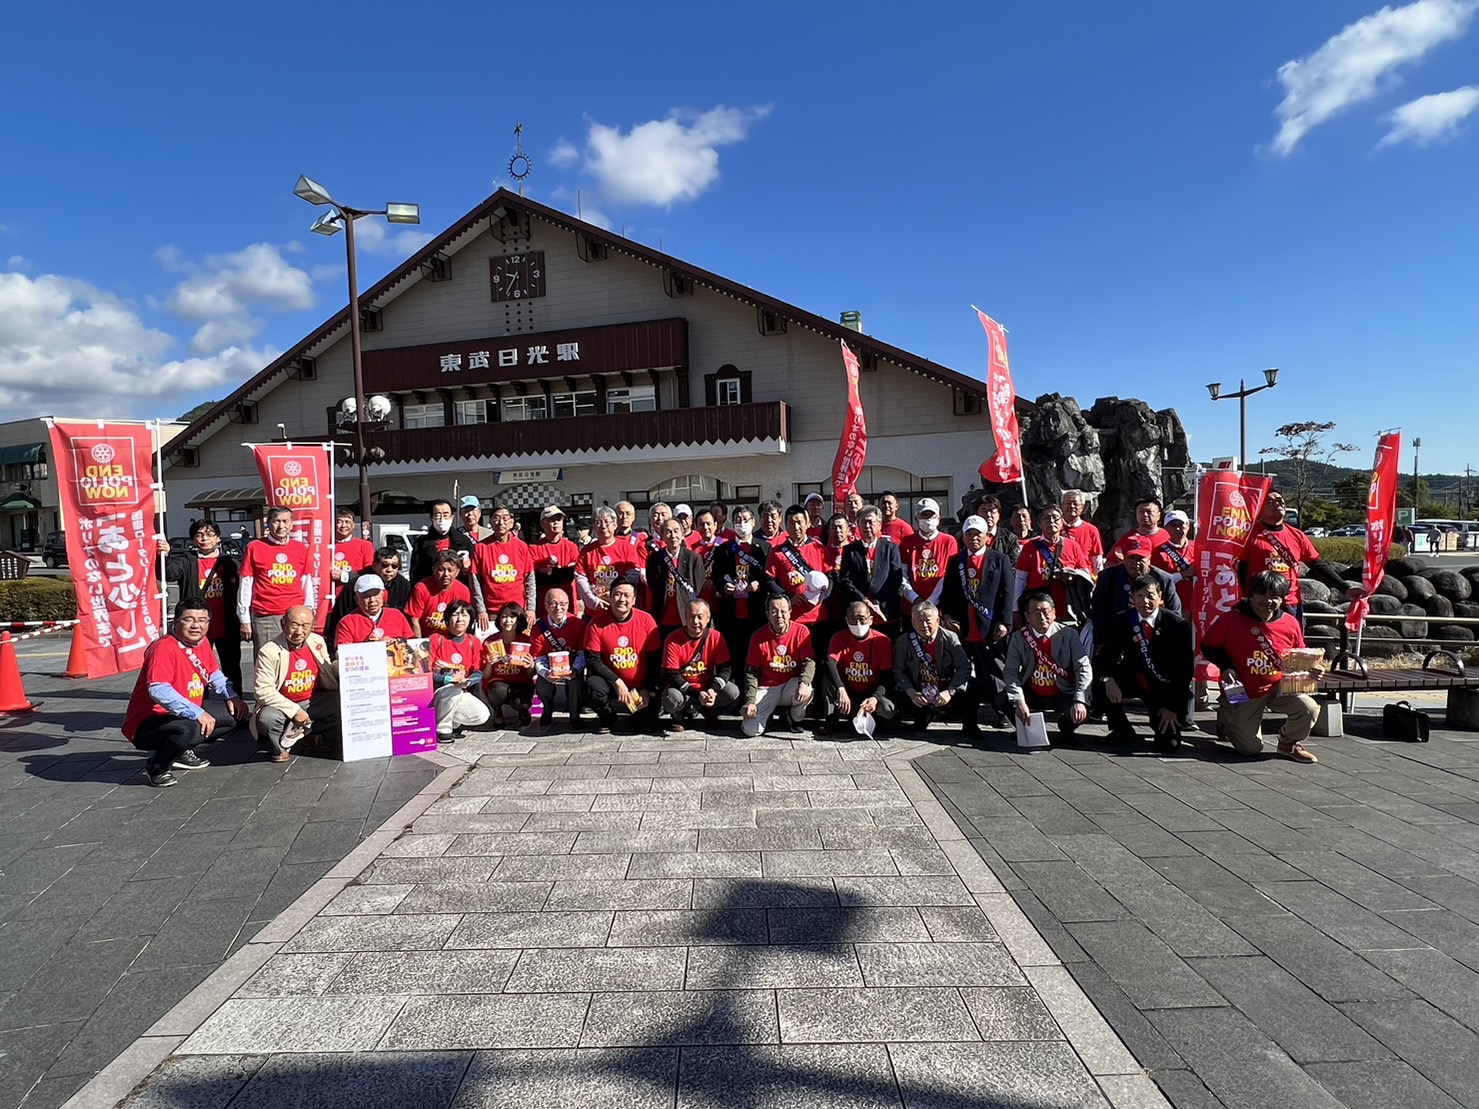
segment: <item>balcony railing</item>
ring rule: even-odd
[[[694,446],[709,444],[779,441],[789,440],[789,409],[782,401],[621,414],[585,416],[371,432],[366,435],[367,446],[378,446],[385,451],[384,462],[417,462],[491,457],[516,458],[523,456],[576,455],[594,451]]]

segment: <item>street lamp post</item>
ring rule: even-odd
[[[1422,442],[1420,437],[1414,437],[1413,442],[1413,507],[1415,520],[1420,509],[1419,496],[1419,452]]]
[[[360,210],[335,201],[325,187],[305,176],[300,176],[294,188],[295,195],[316,206],[328,206],[329,210],[316,219],[309,230],[330,237],[342,228],[345,232],[349,299],[349,317],[354,396],[353,405],[341,404],[341,414],[353,417],[361,518],[367,529],[372,522],[372,512],[368,468],[370,457],[365,444],[366,425],[379,420],[377,413],[370,412],[366,403],[363,375],[359,299],[354,231],[355,221],[366,216],[382,215],[392,224],[419,224],[419,205],[409,203],[388,203],[382,210]],[[389,407],[381,403],[376,408]]]
[[[1238,392],[1224,394],[1220,383],[1210,383],[1206,386],[1213,401],[1228,399],[1238,399],[1240,412],[1240,433],[1239,466],[1246,471],[1247,464],[1246,398],[1257,393],[1275,387],[1280,369],[1274,366],[1263,371],[1267,383],[1251,388],[1247,387],[1246,381],[1240,379]]]

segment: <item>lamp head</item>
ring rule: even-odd
[[[380,421],[388,419],[392,411],[392,402],[386,397],[382,395],[374,395],[367,400],[367,412],[371,421]]]
[[[1209,383],[1206,387],[1212,400],[1216,401],[1220,398],[1221,388],[1220,383]]]
[[[317,206],[332,204],[333,200],[327,188],[304,175],[300,175],[294,189],[294,194],[308,202]]]
[[[326,236],[332,236],[338,233],[343,225],[343,217],[337,208],[332,208],[318,217],[310,227],[311,232]]]
[[[352,418],[356,415],[357,409],[357,400],[353,397],[349,397],[342,400],[339,405],[339,410],[345,417]]]
[[[1264,370],[1264,375],[1268,386],[1272,387],[1276,385],[1279,372],[1279,368],[1275,367],[1273,368],[1268,368]]]
[[[386,206],[386,216],[387,222],[397,224],[420,224],[419,204],[389,202]]]

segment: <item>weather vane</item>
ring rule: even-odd
[[[515,150],[508,163],[508,173],[517,183],[520,196],[524,196],[524,185],[525,181],[532,171],[532,161],[522,147],[522,139],[523,125],[519,121],[514,128],[516,143]]]

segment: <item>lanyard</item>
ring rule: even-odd
[[[964,595],[976,612],[984,634],[992,618],[992,608],[983,602],[970,587],[968,578],[967,563],[972,556],[966,552],[962,552],[958,571]],[[982,585],[985,579],[985,565],[983,552],[982,573]]]
[[[1030,628],[1025,628],[1024,633],[1025,639],[1039,662],[1044,666],[1060,681],[1067,681],[1069,677],[1068,671],[1052,658],[1050,651],[1043,645],[1051,642],[1047,636],[1041,636]]]
[[[1181,554],[1179,549],[1171,543],[1167,542],[1161,546],[1160,550],[1164,551],[1184,576],[1192,570],[1191,563]]]
[[[1157,669],[1151,657],[1149,638],[1146,633],[1146,627],[1139,613],[1132,610],[1131,614],[1134,627],[1134,637],[1139,647],[1148,671],[1155,680],[1162,684],[1166,684],[1166,680]]]

